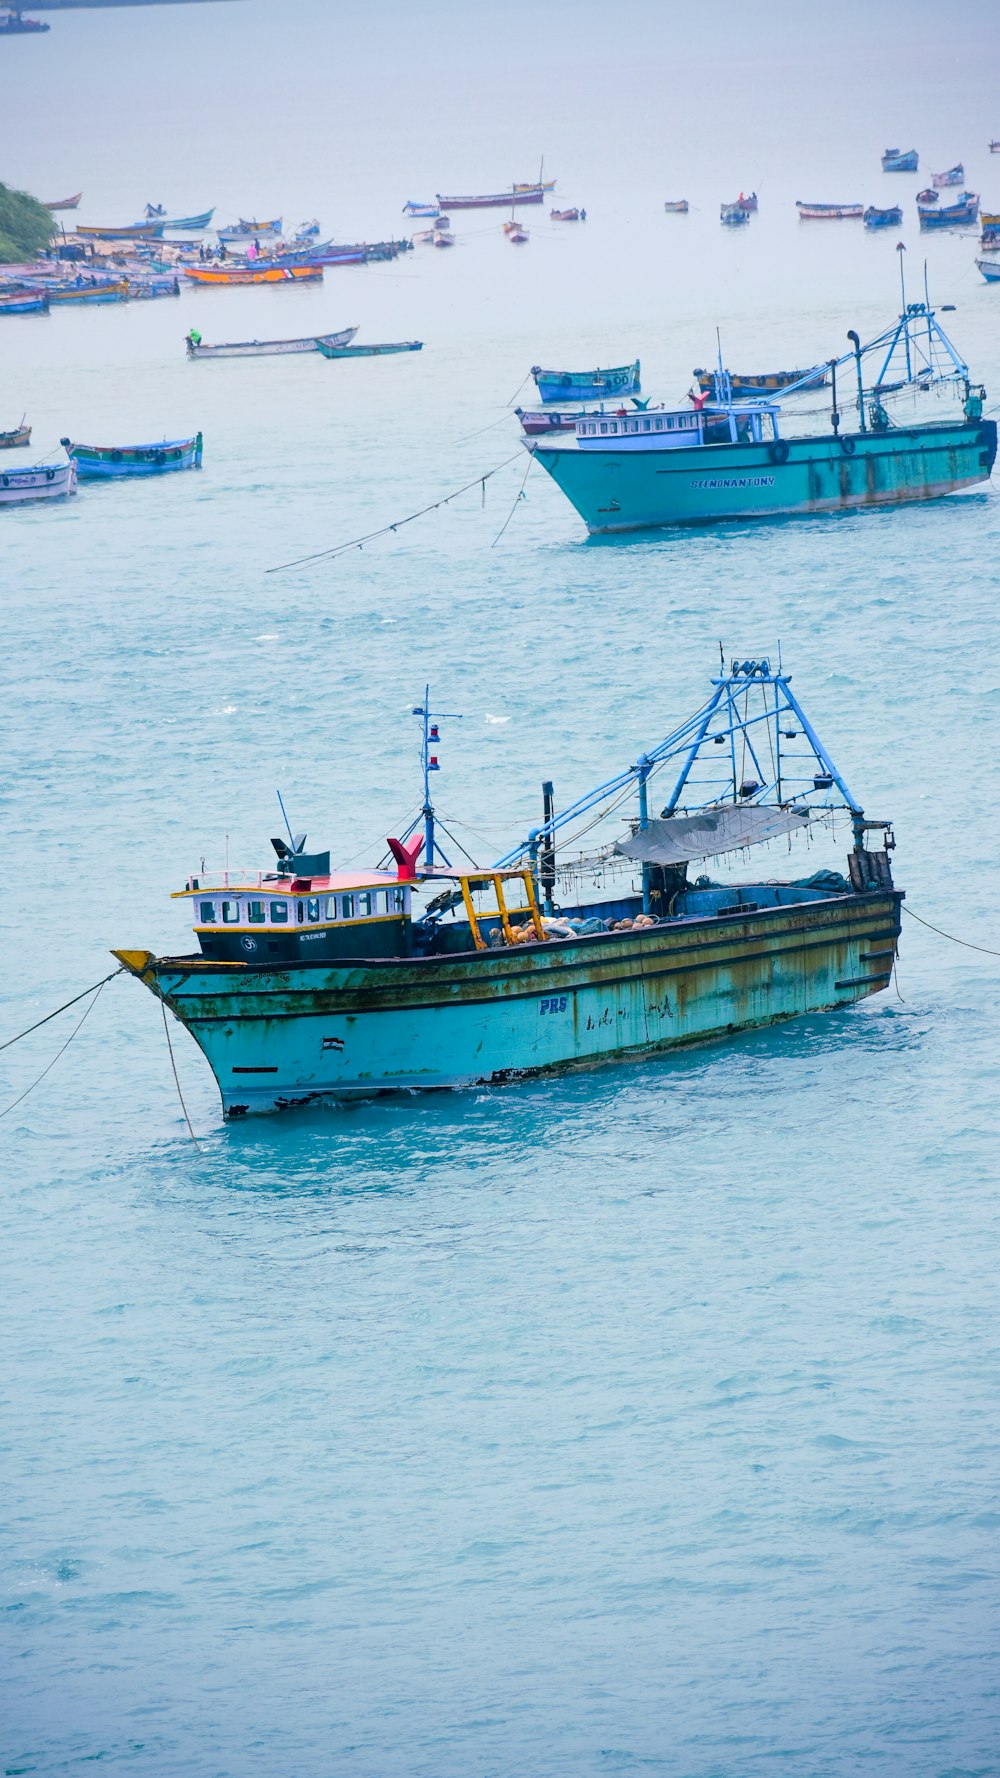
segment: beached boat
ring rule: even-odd
[[[306,852],[306,835],[274,840],[275,862],[258,872],[198,869],[174,895],[190,913],[197,949],[176,956],[123,948],[112,954],[184,1024],[212,1068],[226,1118],[385,1093],[506,1083],[554,1069],[632,1059],[822,1011],[846,1008],[890,986],[899,936],[902,894],[892,882],[892,823],[869,818],[792,690],[790,674],[764,660],[736,661],[713,677],[703,707],[625,769],[559,811],[546,783],[541,825],[491,866],[453,868],[442,847],[428,786],[439,763],[440,733],[427,699],[414,712],[423,727],[423,831],[386,842],[396,868],[331,867],[329,850]],[[837,819],[850,823],[852,841],[844,872],[817,868],[806,847]],[[740,863],[752,849],[777,840],[800,853],[802,874],[778,879],[766,855],[755,873]],[[569,853],[567,838],[585,817],[589,850]],[[724,882],[694,872],[716,858],[723,860]]]
[[[862,219],[865,206],[861,204],[848,204],[814,203],[797,201],[796,205],[800,220],[829,220]]]
[[[322,279],[324,271],[323,265],[299,263],[275,266],[264,263],[242,266],[185,266],[181,268],[183,275],[193,282],[209,287],[270,284],[277,285],[313,279]]]
[[[976,259],[976,264],[986,282],[1000,282],[1000,261]]]
[[[80,480],[118,479],[149,476],[202,467],[202,436],[200,432],[192,438],[159,441],[139,446],[94,447],[64,438],[60,441],[76,468]]]
[[[349,344],[341,346],[332,344],[320,337],[316,342],[320,352],[329,359],[340,359],[387,355],[422,351],[423,341],[410,341],[372,344]]]
[[[594,534],[792,514],[803,515],[934,498],[989,481],[997,450],[997,423],[983,416],[983,390],[970,385],[968,370],[927,303],[911,303],[891,327],[838,362],[852,364],[848,389],[861,385],[863,356],[876,353],[882,366],[853,428],[842,432],[835,379],[832,394],[833,429],[783,437],[779,425],[780,407],[775,401],[729,399],[712,404],[700,397],[695,411],[679,409],[626,416],[609,414],[578,421],[575,441],[524,441]],[[923,388],[965,385],[964,403],[960,415],[894,426],[882,403],[894,374]],[[724,388],[726,372],[717,372]]]
[[[885,150],[882,156],[882,172],[914,172],[918,170],[918,152],[915,148],[904,152],[894,148]]]
[[[440,215],[440,208],[438,202],[426,202],[414,200],[407,200],[403,207],[403,214],[412,217],[434,219]]]
[[[322,340],[328,345],[342,347],[349,344],[357,332],[357,327],[350,327],[328,335],[264,341],[256,340],[203,345],[199,336],[189,333],[185,341],[188,356],[192,359],[250,357],[266,355],[285,355],[320,352]]]
[[[147,300],[165,297],[178,296],[180,292],[180,283],[175,273],[152,273],[148,274],[129,274],[126,278],[129,300]]]
[[[128,300],[129,289],[127,278],[104,278],[81,276],[73,280],[55,283],[45,288],[49,303],[59,305],[76,303],[101,304]]]
[[[696,368],[693,373],[702,392],[711,395],[714,400],[726,399],[729,394],[736,398],[775,393],[785,390],[794,385],[797,390],[814,390],[826,386],[828,378],[825,366],[812,369],[753,374],[725,373],[721,379],[718,371]]]
[[[918,216],[921,229],[946,228],[976,223],[979,212],[979,201],[978,194],[963,192],[957,201],[950,205],[933,207],[918,203]]]
[[[72,460],[61,463],[11,469],[0,472],[0,505],[13,505],[43,499],[56,499],[75,494],[77,485],[77,470]]]
[[[77,209],[83,194],[80,192],[69,198],[48,203],[42,206],[50,211],[64,211]]]
[[[41,290],[27,290],[0,294],[0,315],[49,314],[49,295]]]
[[[95,239],[108,241],[119,240],[158,240],[163,236],[164,225],[162,221],[148,221],[119,227],[104,227],[93,225],[76,225],[74,233],[85,239]]]
[[[687,214],[690,208],[689,202],[685,199],[664,201],[663,209],[666,213]]]
[[[20,448],[29,445],[31,436],[31,427],[22,422],[18,427],[4,431],[0,431],[0,449]]]
[[[720,204],[720,221],[724,226],[735,227],[749,224],[750,218],[750,212],[743,208],[739,202],[725,203]]]
[[[501,193],[478,195],[452,195],[436,194],[436,200],[439,208],[444,211],[467,209],[510,207],[514,202],[518,205],[542,203],[546,194],[541,186],[518,186]]]
[[[964,185],[965,174],[964,165],[960,163],[942,173],[932,175],[932,185],[938,189]]]
[[[868,205],[863,214],[863,223],[866,228],[874,230],[899,227],[903,221],[903,212],[901,207],[897,206],[883,209]]]
[[[565,210],[550,210],[550,219],[553,220],[569,222],[576,222],[580,220],[580,212],[579,208],[573,207]]]
[[[628,365],[584,372],[571,372],[545,369],[533,365],[530,375],[534,378],[542,403],[599,401],[640,394],[640,360]]]

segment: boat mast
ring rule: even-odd
[[[425,685],[424,705],[413,708],[412,714],[422,719],[422,737],[423,805],[421,811],[424,823],[424,868],[431,868],[435,861],[435,811],[431,800],[429,784],[430,773],[441,770],[436,750],[440,743],[438,724],[443,719],[462,719],[461,713],[447,712],[433,713],[430,708],[429,695],[429,685]],[[450,861],[439,847],[439,855],[444,863],[450,867]]]

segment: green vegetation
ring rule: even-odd
[[[49,211],[34,198],[26,193],[14,190],[0,183],[0,264],[8,264],[30,259],[47,246],[55,231],[55,224]]]

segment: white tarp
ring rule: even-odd
[[[747,804],[722,806],[694,814],[654,820],[629,839],[617,844],[616,851],[627,858],[658,864],[676,864],[738,850],[784,835],[809,825],[809,811],[797,808]]]

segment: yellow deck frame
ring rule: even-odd
[[[505,939],[508,944],[516,943],[510,917],[512,912],[528,912],[537,940],[544,941],[545,934],[536,902],[533,879],[529,869],[488,871],[464,874],[459,879],[465,909],[477,951],[488,948],[479,926],[479,918],[497,913],[500,918]],[[527,897],[527,907],[513,910],[507,907],[502,885],[509,880],[518,880],[523,884]],[[472,892],[477,886],[493,885],[496,902],[496,908],[484,908],[478,916],[472,901]]]

